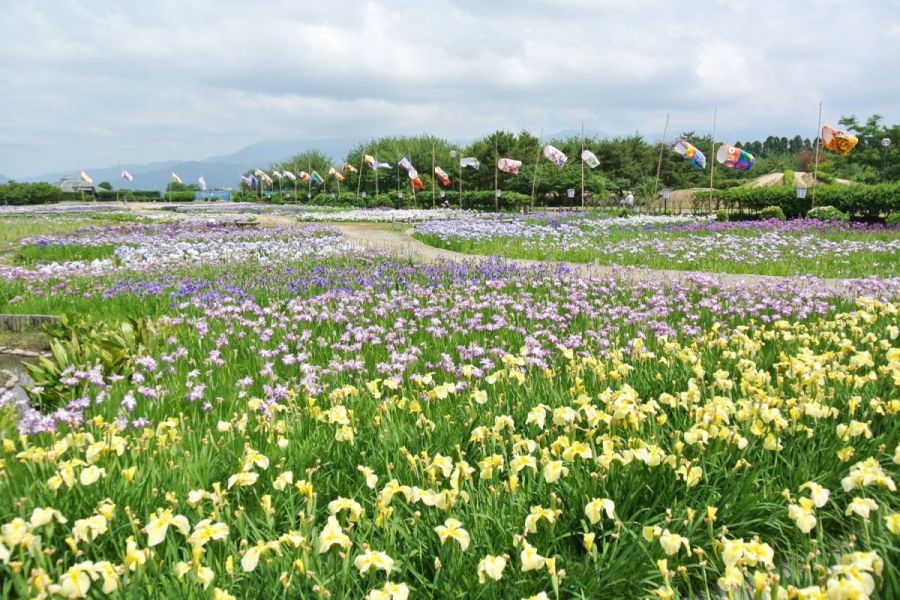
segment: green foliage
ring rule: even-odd
[[[63,200],[63,194],[61,190],[55,186],[47,183],[25,183],[9,182],[0,186],[0,204],[7,205],[31,205],[53,203]]]
[[[719,222],[727,222],[728,220],[728,212],[724,209],[718,209],[715,214],[716,214],[716,221]]]
[[[59,245],[55,244],[45,245],[33,244],[21,247],[14,257],[15,264],[31,266],[39,263],[72,261],[76,260],[89,261],[112,257],[117,245],[84,246],[80,245]]]
[[[885,223],[889,225],[900,225],[900,211],[891,212],[885,219]]]
[[[900,210],[900,183],[871,185],[819,185],[815,191],[815,203],[824,206],[831,206],[845,213],[874,216]],[[768,186],[770,187],[740,188],[718,192],[718,197],[729,206],[738,207],[748,210],[759,210],[767,206],[779,206],[788,217],[804,216],[812,206],[812,189],[809,190],[805,199],[798,199],[794,189],[781,186]]]
[[[113,188],[112,184],[108,181],[104,181],[99,183],[97,187],[101,189],[108,190],[112,190]]]
[[[180,183],[172,181],[167,184],[166,191],[169,192],[189,192],[200,191],[200,188],[198,184],[193,184]]]
[[[792,189],[795,188],[795,171],[791,169],[785,169],[783,176],[783,185]]]
[[[780,206],[765,206],[760,212],[760,216],[765,219],[772,219],[787,220],[784,212]]]
[[[62,316],[59,323],[47,327],[47,332],[50,336],[50,357],[40,357],[37,364],[24,364],[34,385],[26,389],[35,405],[46,411],[62,406],[76,397],[78,392],[87,382],[73,387],[64,383],[72,369],[87,370],[100,366],[104,376],[115,375],[129,376],[133,370],[134,359],[141,355],[151,335],[146,317],[133,318],[120,322],[89,322],[83,319],[74,322],[70,317]]]
[[[831,206],[818,206],[813,208],[807,213],[807,217],[824,221],[836,221],[849,222],[849,215]]]
[[[195,199],[195,192],[191,191],[167,191],[161,199],[167,202],[193,202]]]

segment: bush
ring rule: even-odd
[[[789,169],[785,169],[783,176],[783,185],[790,188],[795,188],[795,171]]]
[[[763,208],[760,212],[761,217],[765,219],[772,219],[787,220],[784,211],[778,206],[768,206]]]
[[[885,220],[885,223],[889,225],[900,225],[900,211],[896,212],[893,212],[889,214]]]
[[[22,183],[10,182],[0,186],[0,204],[5,205],[35,205],[40,204],[55,203],[63,200],[63,192],[56,186],[46,183]]]
[[[873,216],[900,211],[900,183],[872,185],[859,184],[847,185],[819,185],[816,190],[815,204],[825,206],[830,206],[850,215],[866,215]],[[812,188],[808,192],[805,199],[796,198],[795,189],[784,186],[768,186],[770,187],[742,188],[721,191],[717,194],[727,205],[741,207],[748,210],[759,210],[767,206],[779,206],[788,218],[805,215],[812,206]]]
[[[728,220],[728,214],[726,210],[724,209],[718,209],[716,212],[716,221],[719,222],[727,222]]]
[[[849,222],[849,215],[831,206],[819,206],[811,209],[806,215],[810,218],[825,221],[836,221]]]

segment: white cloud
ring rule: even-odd
[[[672,130],[708,131],[717,106],[719,135],[726,140],[792,134],[814,135],[817,101],[824,101],[827,119],[880,112],[892,123],[900,120],[900,83],[893,76],[900,65],[900,3],[894,0],[855,3],[815,0],[703,5],[642,1],[612,4],[582,0],[487,2],[481,0],[288,2],[273,0],[250,3],[203,0],[152,2],[102,0],[39,0],[9,4],[0,27],[0,77],[9,84],[0,101],[0,112],[7,117],[0,131],[0,173],[17,177],[58,169],[223,154],[262,139],[343,137],[428,132],[454,138],[476,136],[498,127],[552,131],[580,126],[621,134],[639,132],[658,138],[666,112],[672,112]]]

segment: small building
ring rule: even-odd
[[[78,193],[82,192],[91,195],[96,195],[96,187],[86,182],[79,175],[71,175],[63,178],[53,185],[59,188],[64,192],[73,192]]]

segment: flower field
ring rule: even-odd
[[[326,223],[249,229],[188,219],[184,222],[107,224],[29,235],[0,269],[0,312],[75,314],[90,322],[60,334],[34,374],[28,400],[0,396],[0,597],[357,598],[400,600],[407,598],[900,598],[900,424],[900,278],[860,277],[837,294],[812,277],[724,287],[701,274],[671,284],[582,277],[563,267],[524,267],[493,260],[428,265],[402,262],[352,246]],[[418,233],[456,244],[506,243],[521,250],[600,236],[576,216],[553,223],[519,219],[511,223],[465,217],[419,224]],[[894,231],[783,230],[762,225],[778,236],[816,236],[855,254],[897,255]],[[630,226],[629,235],[677,239],[689,235],[756,237],[703,221],[674,220]],[[622,223],[604,223],[606,237],[621,235]]]
[[[544,218],[532,220],[517,219],[499,223],[479,218],[424,222],[416,226],[416,237],[432,245],[466,253],[546,260],[644,266],[652,268],[772,275],[810,275],[835,278],[873,276],[900,277],[900,229],[877,225],[873,226],[805,220],[782,221],[777,220],[719,223],[685,217],[638,216],[618,219],[573,218],[563,219]]]

